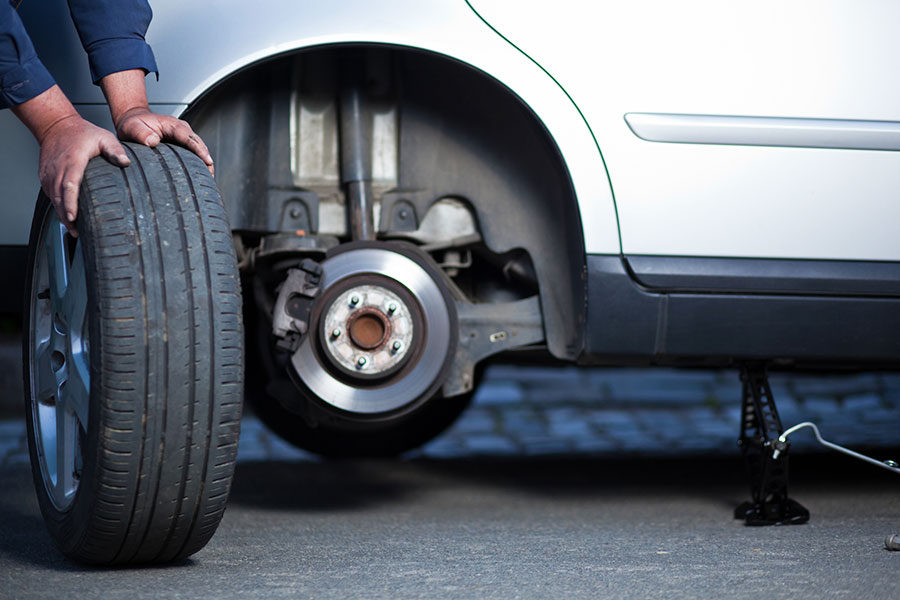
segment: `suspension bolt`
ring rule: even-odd
[[[366,358],[361,356],[357,359],[356,364],[357,369],[363,369],[366,367],[367,363],[368,362]]]
[[[392,303],[389,304],[388,309],[388,314],[391,315],[395,313],[397,309],[398,308],[396,304],[392,302]]]
[[[392,343],[391,349],[392,347],[392,353],[396,353],[400,351],[401,350],[403,345],[401,341],[397,340]]]
[[[331,332],[331,337],[332,339],[336,339],[340,337],[342,333],[341,329],[339,328],[334,328]]]
[[[350,299],[350,305],[352,306],[356,306],[359,304],[360,300],[359,296],[355,295],[353,295]]]

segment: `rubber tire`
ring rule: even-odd
[[[90,163],[81,186],[77,227],[85,255],[90,372],[90,403],[82,476],[72,504],[63,513],[54,507],[44,487],[36,455],[32,411],[27,407],[30,454],[40,508],[52,539],[66,556],[81,562],[97,564],[161,563],[183,559],[202,549],[215,533],[225,510],[237,454],[243,391],[243,327],[239,278],[231,234],[221,199],[207,168],[196,156],[183,148],[161,145],[154,149],[134,144],[125,144],[132,165],[122,170],[97,157]],[[30,402],[30,294],[35,267],[36,245],[43,221],[52,209],[43,193],[35,210],[29,249],[24,340],[26,403]]]

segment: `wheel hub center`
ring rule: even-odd
[[[362,309],[351,315],[347,328],[352,342],[359,348],[365,350],[372,350],[382,346],[390,335],[391,328],[390,323],[385,315],[378,310],[370,309]]]

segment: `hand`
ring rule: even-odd
[[[206,145],[198,135],[193,131],[188,123],[174,117],[156,114],[145,107],[135,107],[119,115],[116,125],[116,129],[119,139],[126,141],[132,141],[152,147],[157,146],[162,140],[171,141],[192,151],[207,165],[210,173],[214,175],[214,167],[213,160]]]
[[[88,122],[76,114],[57,121],[45,130],[40,145],[39,177],[43,191],[51,200],[61,221],[67,228],[72,236],[77,236],[75,225],[78,208],[78,194],[86,166],[91,159],[97,156],[102,156],[116,166],[125,167],[131,163],[123,147],[112,133]]]
[[[163,141],[170,141],[189,149],[200,157],[208,167],[210,173],[214,174],[213,160],[206,145],[185,121],[174,117],[155,114],[150,110],[147,98],[145,83],[145,72],[139,68],[109,74],[98,81],[108,103],[117,134],[122,141],[133,141],[153,148]]]
[[[40,145],[39,176],[42,188],[52,202],[61,221],[73,236],[77,236],[75,224],[78,208],[78,193],[88,161],[97,156],[102,156],[116,166],[125,167],[130,163],[123,147],[112,133],[91,124],[80,117],[58,86],[54,85],[43,93],[12,108],[13,112],[32,132]]]

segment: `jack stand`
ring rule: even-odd
[[[736,519],[743,519],[748,526],[801,524],[809,521],[810,513],[806,508],[788,497],[788,455],[789,441],[778,439],[783,430],[768,381],[765,366],[744,366],[741,370],[742,392],[741,436],[738,442],[744,458],[751,485],[751,500],[738,506],[734,513]]]

